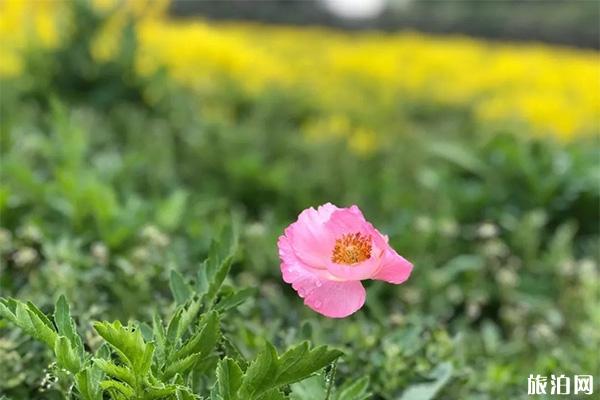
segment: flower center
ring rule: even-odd
[[[335,245],[332,253],[331,262],[338,264],[346,264],[350,265],[358,263],[370,258],[372,249],[371,238],[369,235],[362,235],[360,232],[342,235],[341,238],[336,239]]]

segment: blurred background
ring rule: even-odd
[[[255,287],[258,295],[226,322],[227,331],[244,354],[253,355],[266,337],[282,348],[301,339],[338,346],[347,353],[338,367],[339,380],[369,376],[373,399],[434,399],[524,399],[529,374],[595,375],[599,385],[600,310],[598,293],[600,78],[598,3],[591,1],[420,1],[416,0],[230,1],[51,1],[0,0],[0,294],[34,301],[47,311],[61,292],[68,296],[91,346],[95,343],[88,322],[99,319],[149,320],[153,312],[171,307],[167,280],[171,267],[194,277],[212,236],[235,214],[242,220],[242,247],[228,284]],[[416,265],[412,278],[400,287],[369,281],[367,306],[350,318],[332,321],[312,313],[280,278],[276,239],[302,209],[330,201],[340,206],[359,205],[368,219],[388,235],[393,246]],[[0,398],[61,399],[59,387],[39,388],[50,361],[45,349],[0,321]]]

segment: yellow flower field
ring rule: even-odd
[[[139,19],[137,26],[141,46],[138,64],[140,72],[149,73],[164,65],[175,79],[189,86],[208,91],[219,77],[234,79],[251,92],[272,86],[300,88],[334,118],[341,118],[349,112],[360,113],[374,104],[386,109],[402,99],[465,107],[470,110],[484,123],[501,123],[512,121],[523,124],[536,134],[552,135],[565,139],[578,135],[598,133],[600,117],[600,63],[598,52],[535,44],[496,43],[456,36],[434,36],[405,32],[393,34],[374,32],[349,33],[321,28],[278,27],[236,23],[211,23],[195,20],[173,20],[164,16],[164,3],[148,10],[134,3]],[[58,9],[43,2],[3,2],[0,14],[0,75],[18,74],[21,67],[17,51],[33,40],[44,46],[54,46],[60,40],[52,14]],[[118,36],[108,31],[98,41],[96,57],[109,58]],[[124,19],[116,16],[111,28],[113,32]],[[368,142],[368,134],[362,138]]]

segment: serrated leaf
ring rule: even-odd
[[[282,375],[287,376],[290,370],[292,371],[305,356],[309,350],[309,343],[305,341],[300,344],[292,348],[287,351],[280,357],[279,361],[278,372],[278,376]]]
[[[26,304],[29,311],[34,314],[40,321],[42,323],[48,328],[53,331],[55,331],[55,327],[54,326],[48,317],[36,306],[32,303],[28,301]]]
[[[276,380],[278,385],[283,385],[296,382],[309,376],[313,373],[328,365],[343,354],[340,350],[330,349],[326,346],[318,346],[311,350],[308,350],[308,342],[305,342],[289,350],[281,356],[280,363],[281,367],[279,368]]]
[[[235,254],[237,250],[238,235],[236,223],[229,225],[220,236],[219,240],[213,240],[209,250],[209,256],[204,265],[204,270],[208,284],[208,287],[204,295],[204,299],[209,309],[210,309],[230,269]]]
[[[145,376],[150,370],[152,364],[152,360],[155,348],[153,343],[148,343],[142,355],[136,362],[136,366],[135,371],[141,376]]]
[[[83,356],[83,352],[84,352],[82,340],[78,333],[74,322],[71,316],[68,303],[65,297],[62,294],[58,299],[55,305],[54,317],[54,321],[59,334],[64,336],[69,339],[70,343],[74,346],[74,348],[80,356]]]
[[[220,395],[223,400],[238,400],[237,393],[242,383],[242,378],[243,372],[236,362],[230,358],[225,358],[219,362],[216,372],[217,380],[217,385]]]
[[[276,350],[273,345],[267,342],[264,349],[258,354],[256,358],[249,366],[244,375],[243,382],[240,391],[240,397],[244,399],[253,399],[258,395],[269,390],[275,377],[277,373],[278,359]]]
[[[32,336],[37,337],[35,329],[33,325],[27,308],[24,303],[18,302],[16,303],[15,314],[16,320],[19,327],[24,330]]]
[[[219,300],[215,307],[216,311],[224,312],[231,309],[236,307],[243,303],[249,298],[255,295],[257,291],[255,288],[246,288],[235,292]]]
[[[209,284],[208,279],[207,268],[207,264],[208,260],[204,260],[206,261],[202,262],[198,270],[196,281],[196,291],[199,296],[204,295],[208,290]]]
[[[210,356],[202,358],[198,364],[194,367],[193,371],[196,377],[204,374],[211,373],[216,369],[219,359],[218,355],[210,355]]]
[[[248,364],[247,360],[241,352],[237,345],[230,340],[226,335],[221,335],[220,340],[225,349],[225,353],[230,357],[234,359],[239,366],[244,370],[247,368]]]
[[[181,359],[193,353],[198,353],[205,357],[212,351],[219,337],[220,329],[218,313],[213,311],[205,316],[201,329],[195,334],[177,351],[172,354],[169,358],[169,360]]]
[[[64,336],[58,336],[55,342],[54,351],[57,361],[58,366],[67,370],[74,374],[78,373],[81,368],[81,361],[79,356],[73,348],[68,338]]]
[[[154,387],[146,388],[144,392],[144,399],[150,399],[148,400],[164,398],[176,393],[177,389],[176,385],[167,385],[163,387]]]
[[[191,297],[193,293],[191,286],[187,283],[179,272],[175,270],[171,270],[170,277],[170,288],[174,298],[175,302],[179,305],[185,304]]]
[[[153,336],[156,346],[156,356],[161,364],[165,359],[166,347],[167,346],[166,339],[166,332],[162,321],[159,315],[156,312],[153,317],[152,326],[152,330]]]
[[[138,326],[142,335],[143,339],[147,342],[151,342],[154,338],[153,329],[147,323],[143,322],[138,322]]]
[[[100,358],[108,360],[110,360],[111,356],[111,347],[107,343],[103,343],[97,350],[95,354],[96,358]]]
[[[188,390],[190,389],[185,388],[185,389],[181,387],[177,389],[176,395],[176,399],[179,400],[200,400],[203,399],[199,396],[195,395]]]
[[[169,363],[163,374],[163,379],[168,380],[176,374],[184,374],[190,370],[202,357],[201,353],[196,353],[188,356],[184,358]]]
[[[97,381],[89,368],[82,370],[75,375],[76,385],[80,395],[83,400],[102,400],[102,394],[97,385]]]
[[[180,322],[183,309],[179,308],[172,317],[168,325],[167,330],[167,336],[166,334],[167,343],[169,346],[175,343],[179,337],[180,333]]]
[[[34,333],[33,336],[46,343],[53,350],[58,336],[49,319],[36,307],[31,303],[27,303],[26,313],[28,314],[32,329]],[[23,308],[19,307],[17,309],[18,313]],[[22,311],[20,313],[19,319],[22,319]]]
[[[216,297],[218,292],[226,277],[229,272],[231,265],[233,261],[233,257],[234,256],[230,255],[220,262],[213,258],[209,258],[208,265],[215,265],[215,272],[209,278],[209,284],[208,289],[205,295],[206,304],[212,305]]]
[[[94,364],[98,366],[104,373],[111,377],[122,381],[128,384],[133,387],[135,384],[135,378],[132,372],[128,368],[121,366],[115,364],[109,360],[94,358],[93,360]]]
[[[31,320],[30,314],[27,306],[23,303],[14,299],[6,299],[2,298],[0,302],[1,303],[0,310],[0,314],[12,322],[26,333],[31,336],[39,340],[42,340]]]
[[[199,299],[195,298],[190,301],[188,306],[182,309],[181,314],[179,326],[179,331],[182,335],[190,326],[194,320],[197,316],[202,306],[202,302]]]
[[[253,399],[270,390],[299,381],[308,377],[329,364],[343,354],[337,350],[329,349],[325,346],[320,346],[310,350],[307,341],[284,352],[282,356],[278,357],[275,348],[268,342],[265,348],[250,365],[244,377],[240,393],[243,398]]]
[[[128,398],[134,398],[135,390],[128,385],[124,383],[113,380],[105,380],[100,382],[100,387],[104,390],[115,390],[122,394]]]
[[[123,327],[119,321],[111,323],[105,322],[95,322],[94,327],[100,336],[110,344],[124,362],[132,368],[135,374],[144,375],[147,364],[147,360],[151,355],[154,349],[153,345],[146,344],[143,339],[139,329],[129,328]]]
[[[19,326],[18,320],[15,314],[17,304],[14,299],[10,299],[0,298],[0,316],[4,317],[15,324],[15,325]]]

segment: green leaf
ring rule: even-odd
[[[430,400],[434,398],[439,391],[449,380],[452,374],[452,364],[448,362],[438,365],[431,374],[432,382],[413,384],[406,390],[404,392],[400,400]]]
[[[291,400],[303,400],[324,399],[326,395],[326,389],[325,385],[324,376],[319,374],[308,378],[293,384],[290,386],[291,390],[290,397]]]
[[[144,376],[150,372],[155,347],[153,343],[148,343],[141,357],[136,361],[135,370],[140,376]]]
[[[220,235],[219,240],[213,240],[209,252],[209,256],[203,266],[205,270],[206,279],[208,283],[208,287],[204,296],[208,308],[210,309],[230,269],[235,254],[237,250],[238,237],[237,224],[233,223]]]
[[[95,355],[96,358],[100,358],[108,360],[112,359],[111,358],[111,347],[110,345],[106,343],[102,343],[102,345],[96,350]]]
[[[133,370],[134,374],[142,376],[147,372],[148,360],[151,357],[154,350],[154,346],[145,343],[141,334],[140,330],[129,327],[123,327],[119,321],[111,323],[105,322],[97,322],[93,325],[99,335],[105,339],[113,348],[117,353],[123,362],[130,366]]]
[[[219,317],[217,312],[214,311],[204,316],[205,321],[201,325],[201,329],[188,340],[179,350],[175,352],[169,357],[169,361],[183,358],[188,356],[193,353],[198,353],[205,357],[211,352],[216,344],[219,337],[220,331]]]
[[[55,343],[58,336],[51,322],[36,306],[29,302],[28,302],[26,311],[29,316],[34,334],[35,337],[44,342],[50,347],[54,349]],[[24,318],[18,306],[17,310],[19,319]]]
[[[285,395],[278,390],[276,389],[272,389],[261,395],[256,399],[259,400],[284,400],[286,399]]]
[[[171,270],[170,277],[170,288],[175,300],[178,305],[184,304],[191,298],[193,291],[191,286],[187,283],[179,272],[175,270]]]
[[[165,358],[167,344],[166,339],[166,332],[162,320],[158,314],[159,313],[155,313],[153,317],[152,327],[153,337],[155,342],[156,348],[156,355],[159,362],[163,362]]]
[[[349,380],[343,385],[339,388],[338,393],[335,397],[338,400],[361,400],[368,399],[371,395],[367,393],[369,385],[369,378],[370,377],[366,376],[354,381]]]
[[[184,387],[178,387],[177,390],[176,395],[176,399],[179,400],[202,400],[202,398],[201,397],[194,394],[188,388]]]
[[[70,309],[65,297],[61,295],[56,302],[54,314],[54,320],[59,334],[67,337],[80,356],[83,356],[84,350],[82,340],[78,333],[74,322],[70,314]]]
[[[181,314],[179,326],[179,331],[182,335],[189,327],[193,321],[197,316],[202,306],[202,302],[199,299],[195,298],[191,301],[190,301],[188,306],[182,309]]]
[[[54,331],[55,330],[54,326],[48,317],[32,303],[28,301],[26,304],[29,311],[34,314],[45,326]]]
[[[319,346],[309,351],[308,348],[308,341],[303,343],[289,350],[281,356],[280,363],[276,380],[278,385],[282,385],[296,382],[309,376],[313,373],[328,365],[337,358],[344,354],[338,350],[332,350],[327,348],[327,346]]]
[[[248,361],[241,352],[237,345],[230,340],[227,336],[222,334],[220,338],[221,343],[225,350],[226,354],[234,359],[242,369],[246,369],[248,365]]]
[[[19,327],[20,327],[32,336],[37,337],[37,333],[35,328],[31,320],[29,313],[25,304],[21,302],[17,302],[15,310],[15,314],[17,323]]]
[[[181,359],[178,359],[168,364],[163,374],[163,379],[168,380],[176,374],[184,374],[188,372],[199,360],[203,358],[201,353],[195,353]]]
[[[100,387],[104,390],[115,390],[128,398],[135,398],[134,395],[135,393],[133,388],[128,385],[124,383],[113,380],[106,380],[100,382]]]
[[[196,291],[199,296],[202,296],[207,293],[209,285],[207,270],[207,266],[208,260],[206,260],[199,266],[196,281]]]
[[[75,376],[76,385],[80,395],[83,400],[102,400],[102,394],[98,386],[96,377],[92,372],[90,368],[87,368],[82,370],[78,373]]]
[[[17,317],[15,314],[17,305],[17,303],[14,299],[10,299],[0,298],[0,316],[5,318],[12,322],[16,325],[20,327]]]
[[[58,336],[55,342],[54,350],[57,360],[57,364],[58,366],[67,370],[74,374],[78,373],[81,368],[81,361],[78,355],[73,348],[68,338],[64,336]]]
[[[224,282],[225,278],[229,272],[231,265],[233,261],[233,256],[231,255],[225,258],[222,262],[217,261],[217,259],[213,257],[209,257],[207,265],[210,270],[214,268],[214,272],[209,278],[209,284],[208,289],[205,295],[206,304],[212,305],[223,282]]]
[[[235,292],[223,298],[219,301],[215,307],[216,311],[224,312],[230,309],[234,308],[243,303],[249,298],[255,295],[258,291],[254,288],[247,288]]]
[[[111,377],[122,381],[128,384],[133,387],[135,384],[135,378],[132,372],[128,368],[114,364],[112,361],[96,358],[93,359],[94,364],[98,366],[104,373]]]
[[[223,400],[238,400],[237,393],[242,383],[242,376],[243,372],[236,362],[232,359],[227,357],[219,362],[216,372],[218,392]]]
[[[177,386],[173,385],[166,385],[162,387],[150,387],[145,389],[144,394],[144,399],[152,400],[153,399],[158,399],[171,396],[171,395],[175,394],[177,390]]]
[[[142,334],[143,339],[147,342],[153,341],[154,337],[154,333],[152,327],[150,327],[147,323],[143,322],[138,322],[138,326]]]
[[[181,316],[184,308],[179,308],[172,317],[168,325],[167,330],[167,344],[170,345],[176,343],[179,338],[180,332],[180,324]]]
[[[193,370],[194,376],[198,377],[202,375],[211,374],[215,371],[219,360],[219,357],[215,354],[202,358],[198,364],[196,364]]]
[[[339,351],[330,349],[325,346],[320,346],[310,350],[307,341],[286,351],[282,356],[278,357],[275,348],[267,342],[266,347],[249,366],[244,377],[240,393],[242,398],[254,399],[266,392],[304,379],[326,366],[343,354]]]
[[[244,375],[243,382],[240,391],[240,397],[244,399],[253,399],[259,394],[266,391],[270,388],[277,373],[278,361],[277,352],[273,345],[267,342],[264,349],[259,353],[254,361],[250,365]]]

